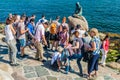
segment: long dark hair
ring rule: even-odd
[[[109,35],[107,34],[103,40],[109,39]]]

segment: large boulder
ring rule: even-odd
[[[69,25],[75,27],[77,26],[75,25],[79,25],[77,24],[81,25],[84,30],[88,31],[89,30],[88,25],[88,23],[84,16],[79,16],[79,18],[74,17],[70,16],[68,18],[69,21]]]

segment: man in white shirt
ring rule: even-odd
[[[43,42],[46,46],[47,44],[47,42],[45,38],[45,29],[48,28],[48,22],[43,21],[42,23],[37,26],[34,39],[35,39],[35,44],[34,42],[35,47],[37,50],[36,56],[35,57],[36,59],[41,61],[44,62],[45,62],[45,60],[43,56],[44,51],[43,48],[42,44]]]

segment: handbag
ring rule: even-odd
[[[93,51],[87,51],[89,52],[85,52],[83,56],[83,60],[84,62],[88,62],[93,56]]]

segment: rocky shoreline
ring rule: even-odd
[[[9,59],[8,56],[8,55],[5,51],[3,55],[3,52],[0,53],[1,54],[4,56],[0,61],[0,70],[3,70],[1,71],[0,71],[1,75],[0,73],[0,80],[5,80],[3,77],[4,77],[8,78],[6,80],[88,80],[85,78],[83,78],[77,75],[77,74],[79,71],[79,69],[78,68],[75,60],[73,61],[72,61],[71,65],[76,72],[77,73],[69,73],[68,75],[64,74],[64,70],[61,72],[57,72],[53,69],[52,68],[50,65],[50,60],[52,59],[48,58],[47,62],[43,64],[43,63],[40,62],[33,59],[35,55],[35,52],[30,50],[28,47],[25,50],[26,54],[30,55],[29,56],[28,59],[20,60],[17,61],[20,63],[20,66],[16,67],[12,67],[7,63]],[[99,72],[98,77],[97,77],[91,80],[120,80],[120,75],[118,71],[119,70],[111,69],[115,67],[110,68],[106,66],[106,67],[99,66]],[[4,38],[4,35],[0,34],[0,44],[1,42],[0,46],[1,45],[5,47],[1,47],[1,51],[2,49],[6,49],[7,45],[3,42],[1,40],[3,36]],[[87,63],[83,62],[81,62],[83,67],[83,72],[86,73],[87,73]],[[112,65],[116,66],[116,63],[112,63],[110,62],[111,65],[114,66]],[[52,54],[52,52],[48,51],[46,55],[48,54]],[[119,67],[120,69],[120,64],[118,65],[117,63],[117,67]],[[3,76],[5,75],[10,75],[8,76]],[[4,74],[2,73],[1,72],[3,72],[4,70]]]

